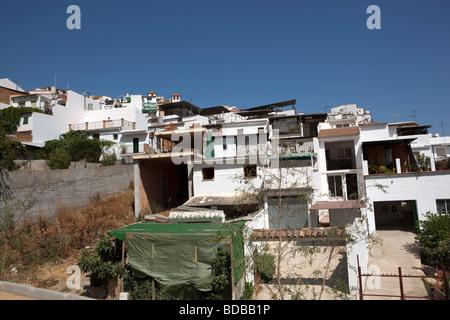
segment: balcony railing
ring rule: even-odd
[[[280,139],[279,145],[280,147],[280,153],[284,154],[289,153],[303,153],[314,152],[314,149],[313,138],[295,138],[293,139]]]
[[[116,128],[120,128],[128,130],[135,130],[136,126],[136,124],[137,123],[126,120],[122,119],[108,120],[89,122],[74,124],[69,124],[69,131],[72,130],[98,130]]]

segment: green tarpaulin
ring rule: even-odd
[[[152,277],[161,284],[169,286],[176,286],[189,285],[201,291],[212,291],[212,283],[214,276],[211,264],[216,255],[218,247],[227,243],[232,239],[233,259],[233,271],[235,283],[243,276],[244,270],[243,229],[244,222],[230,223],[183,223],[167,224],[145,221],[109,232],[111,236],[126,241],[128,248],[129,263],[135,271]]]

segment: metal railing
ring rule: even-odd
[[[368,299],[387,300],[385,299],[416,300],[448,300],[449,296],[448,291],[448,274],[445,269],[437,271],[434,276],[416,275],[406,274],[402,272],[402,268],[398,267],[397,273],[388,274],[384,273],[362,273],[358,258],[358,268],[359,296],[360,300]]]
[[[135,122],[130,121],[122,119],[116,119],[114,120],[105,120],[99,121],[89,122],[74,124],[69,124],[69,130],[95,130],[99,129],[120,128],[132,130],[135,129]]]

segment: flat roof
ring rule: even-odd
[[[147,221],[144,221],[129,225],[119,229],[109,231],[108,234],[115,238],[125,241],[127,237],[127,233],[143,233],[166,234],[184,234],[188,235],[199,234],[209,234],[212,236],[219,234],[231,234],[243,226],[245,222],[216,223],[212,222],[196,223],[162,223]]]

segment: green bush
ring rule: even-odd
[[[5,131],[0,127],[0,171],[5,170],[17,170],[20,166],[13,161],[23,156],[26,154],[26,150],[24,146],[20,142],[11,140],[7,136]]]
[[[91,286],[107,286],[108,282],[121,276],[124,271],[121,261],[121,241],[116,239],[112,240],[110,238],[107,234],[103,234],[100,238],[93,252],[88,252],[87,250],[83,250],[81,259],[78,265],[83,273],[91,273],[90,282]]]
[[[114,154],[106,154],[104,155],[104,159],[100,161],[100,164],[104,166],[109,166],[116,165],[117,161],[117,157],[116,154],[112,153]]]
[[[415,237],[422,249],[422,253],[426,261],[439,267],[443,267],[450,268],[450,215],[446,214],[434,214],[427,211],[426,219],[419,222],[420,227]]]
[[[275,274],[276,270],[275,260],[275,256],[267,253],[260,253],[256,255],[255,259],[257,270],[260,276],[263,283],[267,283],[271,281],[273,278]]]
[[[49,160],[53,153],[59,148],[67,150],[71,161],[79,161],[84,160],[91,163],[98,163],[104,147],[113,145],[113,142],[105,141],[101,141],[97,139],[91,139],[86,131],[76,130],[78,131],[71,131],[61,135],[59,139],[46,141],[45,146],[41,149],[40,154],[41,158]]]
[[[52,169],[68,169],[71,163],[71,158],[69,153],[66,149],[59,147],[58,147],[51,153],[49,158],[47,162],[48,167]]]

